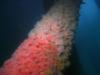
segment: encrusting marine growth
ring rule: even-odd
[[[12,55],[11,58],[6,61],[5,62],[3,66],[3,67],[0,68],[0,75],[59,75],[63,74],[61,72],[64,68],[64,67],[69,65],[70,64],[68,58],[68,57],[70,54],[71,46],[72,46],[74,30],[76,29],[77,19],[79,13],[78,13],[80,2],[79,4],[75,3],[73,3],[73,0],[66,0],[65,3],[63,1],[65,0],[59,0],[48,12],[48,13],[44,15],[42,19],[38,22],[37,23],[34,28],[30,31],[28,36],[21,44]]]

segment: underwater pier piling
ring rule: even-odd
[[[35,27],[29,32],[28,36],[21,44],[7,61],[6,60],[4,64],[0,69],[0,75],[59,75],[63,74],[62,71],[64,68],[69,66],[70,65],[69,56],[71,55],[71,51],[74,38],[74,34],[78,24],[79,11],[81,2],[80,0],[59,0],[55,2],[55,3],[51,8],[46,14],[44,14],[42,19],[36,23]]]

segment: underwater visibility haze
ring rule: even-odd
[[[100,1],[98,0],[4,0],[2,1],[1,2],[1,15],[0,34],[1,32],[0,41],[0,75],[100,75],[100,23]]]

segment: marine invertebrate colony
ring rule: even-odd
[[[61,71],[65,68],[64,67],[69,65],[69,63],[68,56],[70,55],[70,51],[71,49],[74,32],[74,31],[76,28],[79,6],[80,2],[79,5],[76,1],[74,4],[73,0],[66,0],[64,4],[64,0],[59,0],[50,10],[47,14],[45,14],[41,20],[35,25],[35,28],[30,31],[28,36],[16,50],[13,54],[11,58],[6,61],[5,62],[3,66],[3,67],[0,68],[0,75],[61,75]]]

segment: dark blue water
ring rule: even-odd
[[[85,75],[100,75],[100,8],[98,8],[98,5],[95,5],[100,3],[95,3],[95,0],[85,0],[86,4],[84,4],[81,6],[80,15],[81,13],[80,20],[78,30],[76,36],[76,42],[78,57],[79,55],[81,65],[85,73]]]
[[[0,14],[0,21],[1,19],[0,24],[0,64],[1,66],[3,62],[11,56],[11,55],[21,42],[26,38],[28,33],[33,27],[36,22],[36,21],[40,19],[42,14],[43,14],[44,10],[43,1],[41,0],[1,0],[0,3],[1,7]]]

